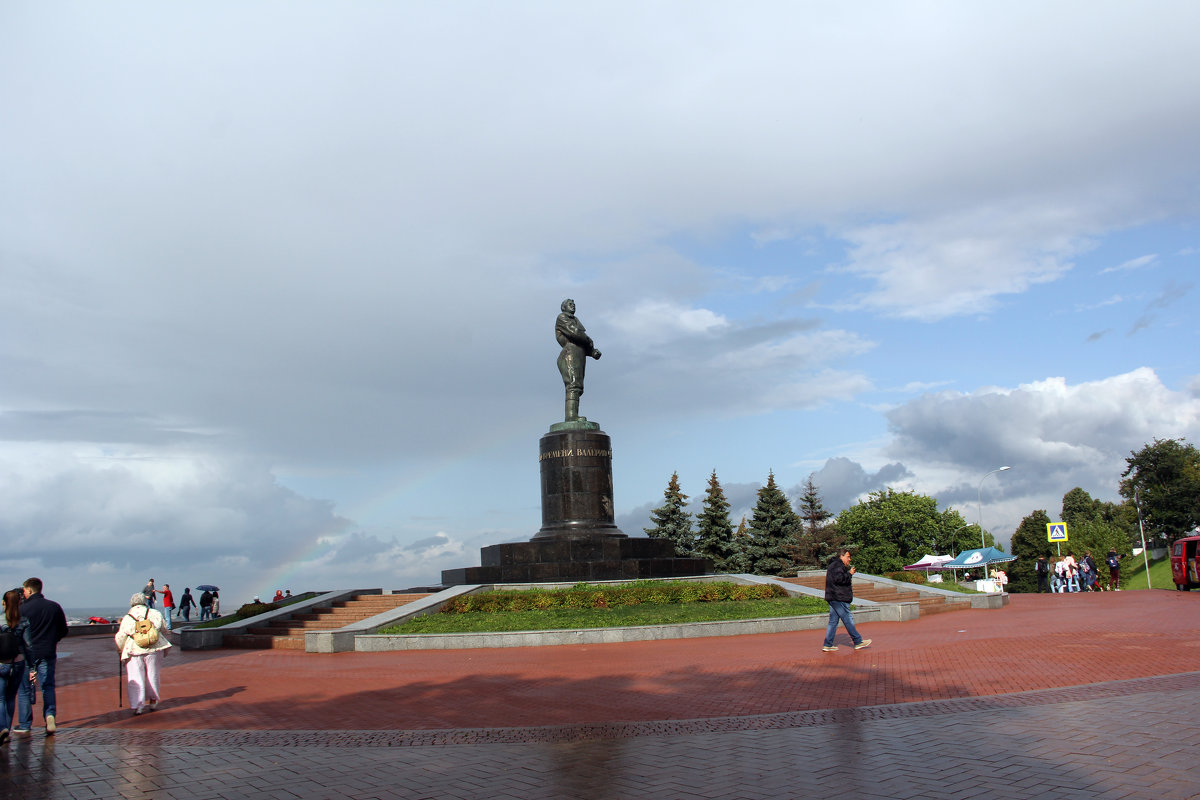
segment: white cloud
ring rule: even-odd
[[[1085,311],[1090,311],[1124,303],[1125,299],[1122,295],[1114,295],[1110,297],[1095,303],[1084,305],[1077,305],[1075,310],[1080,312]]]
[[[876,285],[850,305],[903,318],[931,321],[954,315],[987,313],[995,309],[999,296],[1026,292],[1031,286],[1059,279],[1072,267],[1071,259],[1091,246],[1085,236],[1091,226],[1083,220],[1064,220],[1061,209],[1039,209],[1027,207],[980,208],[965,212],[949,213],[927,219],[875,224],[847,230],[841,234],[852,244],[849,261],[842,270],[871,279]]]
[[[1118,265],[1106,268],[1100,271],[1100,275],[1122,271],[1129,271],[1143,268],[1154,264],[1158,259],[1157,254],[1149,254],[1125,261]]]
[[[621,335],[645,349],[653,349],[671,343],[678,338],[700,336],[716,332],[729,327],[731,323],[723,316],[705,308],[691,308],[665,301],[645,300],[617,315],[611,315],[608,319],[609,324]]]
[[[1004,474],[1002,485],[989,490],[1004,497],[1011,509],[1025,508],[1018,517],[1004,521],[1011,528],[1036,507],[1054,511],[1067,491],[1079,485],[1098,498],[1116,499],[1117,485],[1127,456],[1156,438],[1183,437],[1194,439],[1200,432],[1200,399],[1166,388],[1152,369],[1144,368],[1123,375],[1071,385],[1061,378],[1050,378],[1010,389],[990,388],[967,394],[949,392],[924,396],[888,412],[893,438],[884,455],[901,459],[919,478],[924,491],[937,494],[946,503],[975,504],[978,488],[973,481],[1003,464],[1014,468]]]

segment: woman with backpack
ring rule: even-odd
[[[130,705],[136,715],[155,710],[160,699],[159,669],[161,660],[172,645],[162,631],[164,624],[161,612],[147,607],[146,596],[140,592],[131,596],[129,612],[122,618],[115,640],[126,668]]]
[[[29,622],[20,616],[19,607],[23,599],[23,591],[18,588],[3,593],[3,617],[0,621],[0,682],[3,692],[0,710],[3,714],[0,724],[0,746],[7,742],[14,716],[19,710],[18,731],[28,733],[32,727],[32,711],[30,687],[28,672]]]

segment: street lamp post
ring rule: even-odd
[[[979,484],[978,499],[979,524],[981,531],[981,548],[986,548],[985,537],[982,521],[982,485],[986,478],[993,474],[1011,469],[1011,466],[1004,466],[991,471],[984,475]]]

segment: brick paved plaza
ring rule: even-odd
[[[1005,610],[952,612],[910,622],[863,625],[874,646],[856,653],[840,632],[838,654],[821,653],[822,631],[736,637],[545,648],[321,655],[286,651],[172,651],[165,664],[161,710],[139,717],[117,706],[117,657],[109,638],[73,637],[60,645],[59,735],[16,737],[0,751],[0,797],[41,798],[575,798],[1113,798],[1200,798],[1200,727],[1194,720],[1200,693],[1200,595],[1159,591],[1094,594],[1017,596]]]

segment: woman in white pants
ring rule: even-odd
[[[129,612],[122,618],[115,640],[126,668],[130,706],[137,715],[156,710],[160,697],[159,669],[161,660],[166,656],[166,650],[172,646],[163,632],[164,620],[159,610],[148,608],[145,594],[137,593],[131,597]],[[139,644],[136,640],[137,622],[148,619],[152,623],[157,633],[157,641],[149,644]]]

